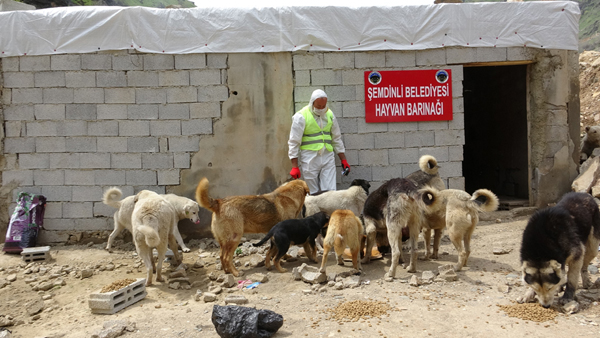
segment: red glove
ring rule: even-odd
[[[297,167],[293,167],[291,171],[290,172],[291,177],[295,179],[299,179],[301,176],[300,169]]]
[[[348,174],[350,171],[350,166],[347,162],[346,160],[342,160],[341,163],[344,170],[348,170]],[[345,174],[346,176],[347,174],[347,173]]]

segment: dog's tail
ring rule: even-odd
[[[145,241],[148,246],[153,248],[159,246],[160,242],[160,238],[158,232],[152,227],[144,224],[139,226],[138,225],[137,230],[143,234],[145,238]]]
[[[434,156],[428,155],[424,155],[420,157],[419,162],[419,166],[421,170],[422,171],[430,175],[434,175],[438,174],[438,169],[440,168],[438,165],[437,161]]]
[[[197,203],[201,206],[213,212],[218,213],[220,209],[219,201],[214,199],[209,196],[208,191],[208,186],[209,182],[207,178],[203,178],[198,184],[196,189],[195,196]]]
[[[273,227],[267,234],[263,239],[258,242],[252,245],[255,247],[258,247],[262,245],[267,241],[273,236],[275,227]]]
[[[425,211],[425,213],[434,212],[440,209],[440,205],[443,203],[442,198],[439,192],[436,188],[430,186],[426,186],[418,191],[420,198],[416,199],[418,205],[421,210]]]
[[[499,199],[494,193],[487,189],[479,189],[472,194],[471,200],[477,210],[481,212],[489,212],[497,210],[499,203]]]
[[[122,192],[119,188],[115,187],[110,188],[104,192],[102,200],[104,204],[111,206],[118,209],[120,208],[121,202],[120,200],[122,196]]]

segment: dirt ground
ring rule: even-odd
[[[457,273],[459,280],[452,282],[437,282],[416,287],[408,284],[411,275],[400,267],[393,282],[386,282],[383,277],[389,266],[389,255],[363,266],[362,286],[337,290],[324,284],[317,291],[308,283],[293,280],[290,273],[267,272],[264,266],[253,268],[244,266],[251,256],[238,257],[245,277],[257,272],[267,274],[269,280],[252,290],[231,288],[232,294],[245,296],[249,301],[247,306],[271,310],[282,315],[286,322],[273,337],[479,337],[483,336],[506,337],[540,337],[555,336],[557,331],[580,337],[597,337],[600,333],[600,307],[598,303],[599,291],[580,290],[578,294],[581,310],[575,314],[560,314],[553,320],[540,323],[507,316],[497,305],[510,304],[526,290],[521,284],[519,270],[519,246],[527,216],[509,217],[509,211],[499,211],[487,216],[490,221],[480,223],[475,232],[469,266]],[[90,246],[60,246],[51,248],[52,261],[44,264],[33,264],[49,270],[45,274],[37,273],[25,274],[26,266],[19,256],[6,254],[0,255],[0,281],[15,273],[17,279],[0,290],[0,316],[10,316],[17,325],[7,327],[14,337],[90,337],[101,332],[103,323],[116,319],[127,320],[135,324],[135,332],[125,332],[122,337],[218,337],[211,320],[212,309],[215,304],[223,305],[228,289],[218,295],[216,302],[195,301],[196,290],[208,291],[210,281],[208,275],[215,270],[219,250],[212,246],[203,249],[205,242],[190,242],[192,252],[184,254],[184,263],[190,267],[186,273],[193,286],[188,290],[170,289],[167,283],[159,283],[147,288],[147,297],[113,315],[92,314],[88,304],[88,295],[117,280],[146,277],[145,266],[139,266],[132,243],[121,243],[113,253],[105,252],[103,243]],[[352,322],[339,322],[330,318],[332,309],[340,303],[353,300],[376,300],[388,303],[393,308],[386,315]],[[440,249],[441,257],[435,261],[419,261],[416,276],[427,270],[437,271],[437,266],[456,263],[456,251],[449,241],[444,240]],[[62,269],[66,285],[45,291],[34,291],[24,280],[35,276],[38,281],[51,278],[53,272]],[[46,295],[45,306],[38,318],[28,314],[26,303]],[[334,256],[329,256],[328,273],[350,270],[350,262],[345,267],[334,265]],[[308,262],[304,256],[295,261],[282,264],[289,269]],[[82,269],[93,269],[94,275],[84,279],[78,278]],[[591,266],[592,278],[598,279],[597,267],[600,263],[596,258]],[[192,268],[199,258],[206,264],[203,268]],[[496,255],[493,249],[501,249],[508,254]],[[105,270],[112,264],[116,268],[111,271]],[[169,264],[164,264],[164,271],[168,272]],[[424,253],[421,242],[420,257]]]

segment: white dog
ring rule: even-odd
[[[134,198],[134,208],[132,213],[131,220],[133,239],[139,257],[143,260],[147,270],[147,275],[146,286],[152,285],[153,271],[157,274],[156,280],[160,283],[164,281],[161,274],[162,270],[162,264],[165,258],[167,248],[167,244],[176,249],[177,245],[173,233],[173,229],[177,227],[178,215],[173,205],[160,195],[154,192],[147,190],[141,190]],[[158,255],[158,260],[155,267],[152,252],[153,247],[157,249]],[[175,264],[179,264],[181,258],[177,250],[173,250],[174,254]]]
[[[130,196],[120,200],[122,196],[122,192],[119,188],[113,187],[105,192],[103,196],[103,203],[118,209],[114,215],[114,229],[108,239],[106,250],[111,251],[112,244],[117,235],[124,229],[126,229],[132,232],[132,215],[135,205],[134,200],[135,196]],[[188,198],[179,196],[172,194],[161,195],[173,205],[178,215],[178,220],[188,218],[197,225],[200,221],[198,215],[199,207],[196,202]],[[184,243],[177,226],[173,227],[173,234],[178,243],[182,248],[183,252],[189,252],[190,250]],[[175,246],[172,251],[177,251],[177,246]]]
[[[330,216],[335,210],[344,209],[352,211],[355,215],[359,215],[362,213],[365,202],[369,193],[370,184],[365,179],[355,179],[347,190],[327,191],[314,196],[306,196],[304,203],[305,209],[304,217],[310,216],[321,211],[325,212]]]

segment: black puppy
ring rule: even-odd
[[[271,246],[266,255],[265,262],[265,266],[269,271],[271,268],[271,258],[274,257],[274,264],[279,272],[286,272],[286,269],[281,268],[280,264],[280,260],[287,252],[291,245],[303,245],[306,254],[309,259],[316,263],[317,261],[316,257],[317,253],[315,240],[324,227],[328,226],[329,216],[324,212],[320,212],[303,219],[291,219],[282,221],[276,224],[261,241],[253,245],[256,247],[260,246],[271,238]]]

